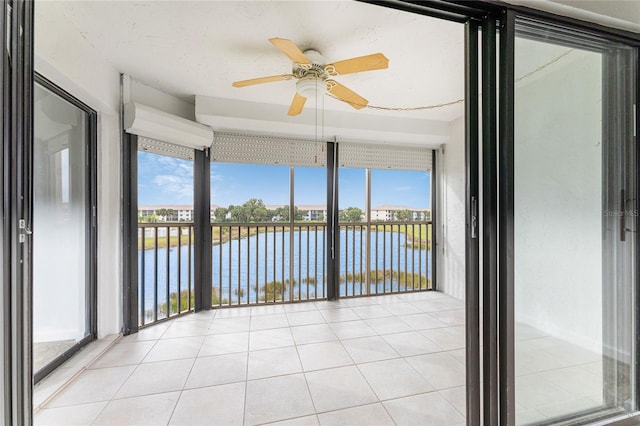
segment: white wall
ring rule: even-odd
[[[121,284],[120,165],[119,102],[120,96],[119,73],[96,52],[77,32],[55,2],[35,2],[35,70],[94,109],[98,112],[98,296],[98,332],[100,337],[120,331],[122,322],[121,305]],[[64,306],[64,301],[51,300],[47,303],[59,303]]]
[[[595,350],[600,350],[602,327],[602,185],[601,58],[599,54],[575,51],[555,65],[517,85],[515,103],[515,307],[516,319],[551,334]],[[542,43],[516,40],[516,76],[519,60],[525,63],[527,57],[550,48]]]
[[[444,155],[440,153],[441,159],[438,164],[440,172],[440,211],[438,219],[440,226],[440,240],[437,285],[439,290],[445,293],[461,299],[465,298],[465,140],[465,129],[464,116],[451,122],[449,130],[450,134],[448,143],[443,147]]]

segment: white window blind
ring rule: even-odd
[[[194,150],[186,147],[139,136],[138,139],[138,150],[162,155],[194,161]]]
[[[315,167],[326,167],[326,142],[317,142],[313,139],[288,136],[268,135],[227,131],[215,131],[210,153],[211,161],[216,162],[289,165]]]
[[[249,133],[230,131],[215,131],[210,153],[211,161],[216,162],[262,164],[269,164],[326,167],[326,142],[316,142],[310,138]],[[339,150],[339,167],[427,171],[432,169],[432,149],[420,147],[348,142],[338,142]]]
[[[338,162],[340,167],[361,168],[402,170],[425,171],[431,170],[432,166],[432,149],[419,147],[344,142],[338,142]]]

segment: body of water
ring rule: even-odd
[[[318,227],[318,231],[268,232],[230,241],[212,247],[212,285],[215,298],[224,303],[254,303],[269,300],[290,300],[291,293],[293,301],[326,296],[326,258],[328,241],[324,229]],[[419,286],[431,280],[431,260],[430,251],[406,244],[406,237],[403,233],[378,231],[370,233],[371,247],[370,253],[372,273],[370,287],[366,289],[366,233],[356,229],[340,230],[340,273],[341,277],[340,294],[345,296],[396,291]],[[158,305],[166,304],[168,286],[169,293],[186,290],[189,286],[193,289],[193,245],[184,245],[180,247],[162,248],[156,250],[139,250],[139,299],[145,301],[145,310],[153,309],[157,297]],[[157,295],[154,285],[157,281]]]

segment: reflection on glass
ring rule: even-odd
[[[88,178],[86,165],[87,135],[87,113],[36,84],[34,100],[34,182],[33,265],[33,337],[34,371],[38,371],[88,335],[87,308],[87,288],[86,249],[89,224],[85,221],[89,208],[86,183]]]
[[[632,317],[624,317],[634,309],[630,281],[626,281],[622,257],[633,249],[631,242],[619,246],[617,255],[609,250],[608,241],[618,241],[620,231],[605,217],[607,199],[620,193],[620,189],[607,178],[622,170],[606,162],[617,155],[612,147],[625,141],[605,138],[607,126],[613,126],[613,118],[603,105],[605,95],[603,63],[607,54],[603,46],[587,49],[533,40],[524,36],[516,39],[515,52],[515,237],[515,318],[516,424],[533,424],[577,416],[608,408],[632,409],[632,346],[628,344],[634,334]],[[631,102],[620,106],[630,112]],[[619,270],[609,268],[617,262]]]

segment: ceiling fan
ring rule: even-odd
[[[322,93],[327,92],[356,109],[364,108],[368,104],[367,100],[330,77],[347,74],[388,68],[388,59],[381,53],[377,53],[326,64],[324,59],[318,51],[309,48],[303,52],[290,40],[282,38],[269,38],[270,42],[293,61],[293,69],[291,74],[287,74],[264,77],[234,82],[233,87],[243,87],[265,83],[296,79],[296,92],[289,109],[288,115],[292,116],[300,114],[308,97]]]

